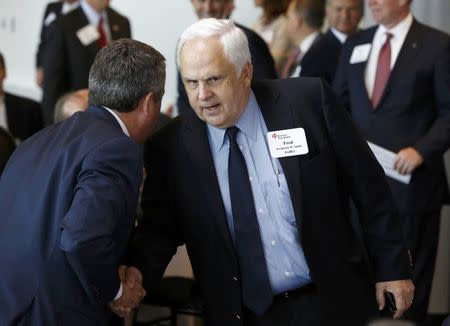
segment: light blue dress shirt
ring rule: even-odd
[[[237,135],[237,142],[244,156],[248,170],[261,237],[270,281],[274,295],[300,287],[311,282],[309,270],[301,244],[291,200],[286,180],[279,160],[271,157],[269,152],[266,135],[268,131],[255,96],[251,93],[248,105],[236,125],[240,130]],[[210,147],[231,234],[234,238],[234,226],[229,189],[228,172],[229,141],[224,129],[220,129],[207,125]]]

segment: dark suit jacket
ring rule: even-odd
[[[376,314],[377,306],[375,299],[373,280],[409,279],[407,253],[402,243],[399,224],[383,173],[366,144],[358,134],[347,113],[337,101],[330,88],[316,79],[308,78],[254,82],[253,89],[269,131],[299,127],[305,128],[309,149],[309,154],[280,159],[287,181],[306,258],[314,281],[317,285],[324,325],[363,325],[367,318]],[[205,302],[207,325],[244,325],[236,316],[242,312],[238,262],[235,255],[209,145],[206,126],[193,111],[179,117],[152,140],[145,153],[149,174],[144,187],[143,202],[144,218],[135,243],[143,242],[134,250],[136,262],[143,272],[145,286],[150,293],[160,278],[178,245],[186,244],[194,273]],[[372,274],[363,258],[351,225],[348,199],[350,192],[360,210],[367,248],[372,266]]]
[[[61,16],[61,12],[63,4],[64,3],[60,1],[52,2],[48,4],[45,10],[43,18],[40,36],[40,40],[36,56],[36,67],[43,67],[43,59],[45,55],[44,53],[48,35],[48,28],[50,27],[45,25],[45,21],[49,14],[53,13],[57,18]]]
[[[76,34],[76,32],[88,24],[88,20],[81,7],[80,7],[63,16],[62,16],[54,23],[49,26],[48,41],[44,63],[45,76],[43,90],[43,104],[45,123],[50,125],[53,121],[53,115],[54,107],[58,98],[67,92],[88,87],[88,78],[90,69],[96,55],[100,49],[96,41],[86,46],[82,44]],[[107,8],[107,14],[111,32],[112,40],[123,38],[128,38],[131,36],[129,20],[110,8]]]
[[[337,67],[340,51],[342,47],[342,43],[336,37],[330,29],[327,33],[323,34],[312,46],[301,61],[301,68],[300,76],[305,77],[319,77],[326,81],[331,85],[334,79],[334,75]]]
[[[103,108],[91,107],[85,112],[80,112],[60,123],[49,127],[28,139],[16,149],[0,179],[0,225],[0,247],[2,251],[0,258],[0,325],[105,325],[106,303],[115,297],[119,288],[118,265],[125,245],[132,229],[142,175],[142,157],[140,147],[124,134],[114,117]]]
[[[277,78],[274,61],[270,53],[270,51],[265,41],[253,31],[237,23],[236,26],[243,30],[248,40],[253,68],[253,80],[269,79],[273,79]],[[177,80],[177,87],[178,95],[176,104],[177,104],[179,114],[192,110],[180,74],[178,71]]]
[[[43,124],[42,113],[40,104],[32,100],[17,96],[8,93],[4,93],[4,98],[9,132],[16,138],[20,139],[22,141],[31,136],[35,133],[43,128]]]
[[[421,154],[425,161],[413,174],[410,185],[406,185],[389,178],[389,182],[401,212],[406,215],[413,215],[417,216],[440,210],[444,196],[438,195],[448,191],[443,162],[443,153],[450,147],[450,39],[448,35],[414,21],[406,37],[379,105],[374,112],[366,89],[364,77],[366,62],[349,64],[350,57],[355,46],[372,42],[377,26],[349,38],[343,48],[334,85],[335,90],[342,102],[351,112],[353,119],[366,139],[395,152],[411,145]]]

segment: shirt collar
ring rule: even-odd
[[[348,35],[345,34],[336,29],[336,28],[333,27],[332,26],[331,31],[334,35],[342,44],[345,43],[346,39],[347,39]]]
[[[392,34],[393,38],[397,39],[407,34],[413,22],[413,17],[411,13],[409,13],[404,19],[392,28],[388,30],[385,26],[381,25],[379,27],[378,31],[383,35],[384,35],[388,32]]]
[[[299,47],[302,54],[304,55],[310,48],[314,42],[314,41],[319,34],[319,33],[320,32],[316,31],[304,38]]]
[[[105,12],[99,13],[93,8],[84,0],[81,0],[81,4],[80,2],[81,7],[87,18],[89,23],[90,24],[94,26],[98,26],[99,22],[102,17],[105,18]]]
[[[79,1],[75,1],[77,2],[71,3],[64,2],[62,6],[61,13],[64,15],[72,11],[78,7],[80,5]]]
[[[131,137],[130,136],[129,132],[127,128],[123,122],[117,114],[112,110],[111,109],[104,106],[102,107],[104,108],[112,114],[119,124],[123,132],[129,137]]]
[[[248,139],[255,141],[257,140],[257,126],[259,120],[258,117],[259,106],[256,100],[255,94],[251,91],[248,103],[244,111],[241,116],[236,123],[235,126],[239,128],[239,130],[245,134]],[[212,147],[214,151],[219,152],[223,147],[226,141],[225,133],[227,129],[221,129],[207,124],[207,128],[211,141]]]

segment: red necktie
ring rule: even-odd
[[[300,57],[301,53],[300,49],[296,46],[290,53],[287,59],[280,76],[282,79],[290,77],[290,76],[298,62],[298,58]]]
[[[386,33],[386,40],[381,49],[378,57],[376,73],[374,86],[371,100],[374,111],[379,103],[390,76],[391,68],[390,70],[391,60],[391,50],[390,41],[393,36],[391,33]]]
[[[98,44],[100,48],[102,48],[107,45],[107,40],[105,31],[103,27],[103,18],[100,18],[100,20],[98,24],[97,28],[99,35]]]

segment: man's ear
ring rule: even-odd
[[[241,78],[243,78],[246,83],[248,83],[249,86],[251,83],[253,71],[253,67],[251,63],[249,62],[247,62],[243,68],[241,72]]]

